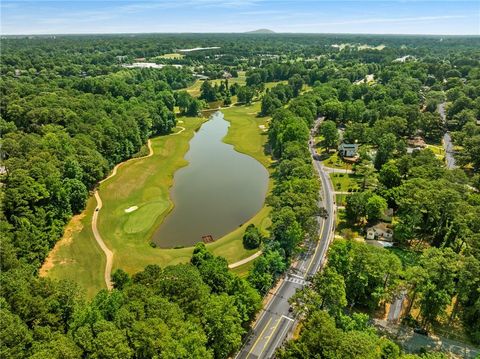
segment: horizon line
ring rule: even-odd
[[[293,34],[304,35],[362,35],[385,36],[439,36],[460,37],[464,36],[473,37],[480,37],[480,34],[447,34],[425,33],[384,33],[350,32],[276,32],[272,30],[274,32],[256,32],[256,30],[248,30],[250,31],[238,32],[178,32],[180,31],[174,32],[98,32],[64,33],[24,33],[0,34],[0,37],[9,36],[73,36],[104,35],[151,35],[158,34],[173,35],[196,34],[234,34],[257,35],[267,35],[271,36],[280,35],[289,35]]]

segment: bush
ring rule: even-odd
[[[259,247],[263,239],[263,238],[259,230],[253,224],[249,224],[246,229],[243,238],[243,244],[246,249],[254,249]]]

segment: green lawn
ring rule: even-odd
[[[351,170],[352,168],[352,164],[344,162],[342,158],[339,156],[337,151],[329,153],[328,154],[324,152],[323,148],[317,151],[318,153],[323,155],[322,156],[323,160],[322,161],[324,165],[331,168],[346,169]]]
[[[201,86],[204,81],[202,80],[196,80],[195,83],[188,87],[187,88],[178,90],[179,91],[183,90],[188,92],[191,96],[196,97],[200,97],[200,92]],[[233,85],[233,84],[237,83],[243,87],[246,83],[246,76],[244,71],[238,71],[238,77],[228,79],[229,85]],[[269,82],[265,83],[265,89],[270,89],[279,84],[287,84],[289,81],[280,81],[276,82]],[[223,79],[212,79],[214,80],[209,80],[212,85],[219,84],[225,80]],[[308,86],[304,86],[304,92],[310,89]],[[236,103],[236,95],[232,99],[232,103]]]
[[[336,199],[336,204],[339,206],[346,206],[346,200],[349,195],[347,194],[337,194],[335,195]]]
[[[191,96],[196,97],[200,96],[200,90],[201,86],[204,81],[202,80],[196,80],[194,84],[185,89],[181,89],[178,91],[185,90],[191,95]],[[229,85],[233,85],[233,84],[237,83],[242,86],[246,84],[246,76],[245,71],[239,71],[238,73],[238,77],[228,79]],[[220,85],[220,83],[224,81],[224,79],[214,79],[209,82],[213,85],[217,84]]]
[[[443,157],[445,155],[445,151],[443,147],[444,146],[439,145],[427,144],[427,148],[431,150],[435,155]]]
[[[333,185],[334,191],[339,192],[346,192],[350,190],[355,190],[359,188],[358,182],[360,177],[354,174],[340,173],[330,173],[330,177],[332,181]]]
[[[251,261],[233,269],[231,269],[232,272],[243,278],[246,278],[248,275],[250,270],[253,266],[254,261]]]
[[[169,249],[151,248],[149,239],[155,230],[172,207],[168,192],[173,182],[173,176],[177,169],[187,164],[183,157],[188,150],[189,141],[205,119],[197,118],[182,118],[185,131],[178,135],[163,136],[152,139],[153,156],[128,162],[119,168],[116,176],[101,184],[99,191],[103,201],[103,207],[99,216],[98,225],[102,237],[107,245],[114,253],[113,270],[120,268],[132,273],[142,270],[147,264],[157,264],[163,266],[189,261],[193,248]],[[70,238],[64,238],[56,247],[48,261],[54,265],[45,272],[49,277],[60,279],[73,279],[86,289],[89,296],[104,287],[103,274],[105,259],[92,234],[91,219],[96,203],[95,198],[90,198],[83,218],[70,221],[65,232],[71,233]],[[267,123],[267,118],[257,118],[255,114],[259,108],[259,102],[250,106],[235,106],[224,111],[226,120],[230,121],[231,125],[224,141],[233,145],[237,151],[250,155],[255,158],[270,170],[271,159],[264,154],[263,148],[267,139],[265,133],[258,127]],[[256,250],[247,251],[243,248],[242,239],[243,233],[247,225],[254,222],[265,233],[270,224],[268,215],[269,209],[265,205],[250,221],[208,246],[213,253],[224,257],[232,263],[252,255]],[[139,206],[135,212],[125,213],[125,209],[133,206]]]
[[[420,258],[421,253],[410,249],[404,248],[394,247],[390,247],[392,248],[388,248],[388,250],[398,256],[401,261],[404,268],[405,269],[406,269],[413,266],[418,264],[419,256]]]

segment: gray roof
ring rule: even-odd
[[[344,148],[349,148],[356,149],[358,146],[358,144],[352,144],[342,143],[340,146]]]

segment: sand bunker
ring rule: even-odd
[[[265,131],[263,132],[267,131],[267,129],[265,125],[259,125],[258,127],[263,131]]]
[[[126,212],[124,213],[129,213],[134,211],[138,209],[138,206],[132,206],[124,210]]]

